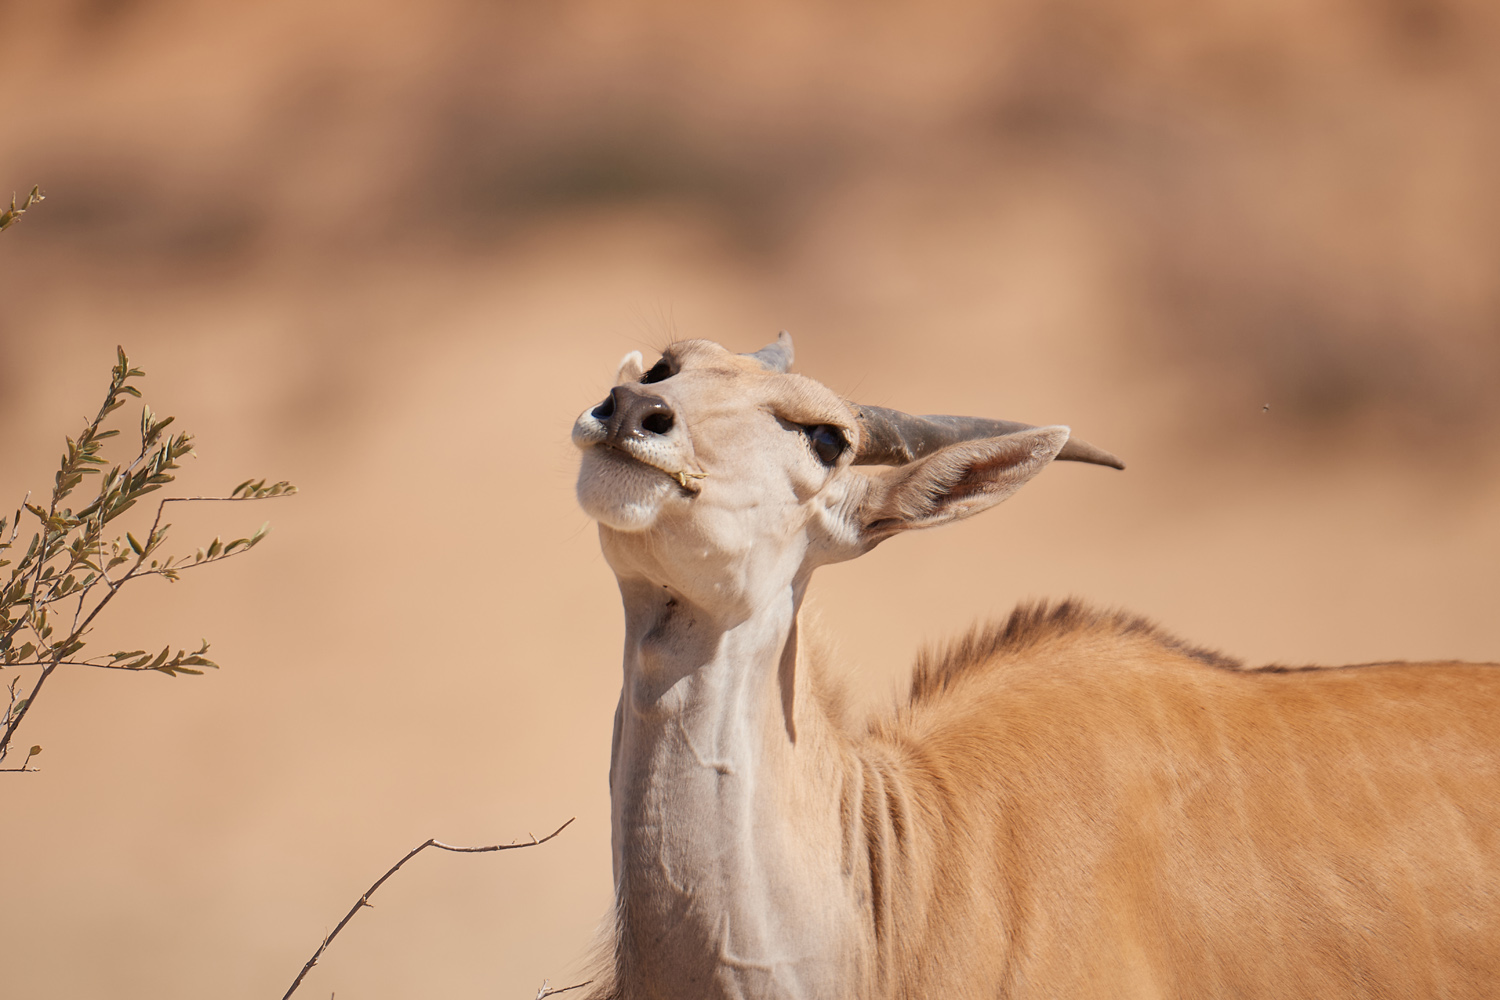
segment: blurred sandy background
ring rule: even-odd
[[[1152,615],[1186,638],[1262,661],[1500,656],[1500,8],[1488,0],[1035,0],[934,4],[219,0],[15,0],[0,4],[0,188],[45,187],[49,200],[0,237],[0,503],[48,487],[63,437],[96,407],[118,342],[148,371],[147,400],[200,436],[184,492],[224,491],[251,474],[296,481],[296,499],[198,509],[175,518],[181,549],[273,521],[270,540],[247,559],[168,585],[146,584],[101,627],[96,649],[210,639],[224,670],[196,680],[82,671],[53,679],[17,740],[45,745],[41,773],[0,778],[0,993],[9,998],[278,998],[316,943],[375,876],[423,838],[489,844],[579,821],[545,848],[483,857],[424,854],[398,875],[335,944],[298,996],[523,998],[572,978],[610,898],[606,773],[621,624],[613,581],[572,498],[571,419],[603,396],[621,354],[693,335],[752,351],[785,326],[797,336],[798,368],[857,399],[907,409],[1062,422],[1129,461],[1126,473],[1070,465],[1051,470],[1001,510],[964,526],[896,540],[860,562],[825,571],[814,598],[872,704],[886,703],[917,647],[1030,596],[1078,594]]]

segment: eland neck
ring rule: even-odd
[[[860,979],[858,938],[862,926],[840,806],[847,753],[819,706],[798,656],[797,618],[806,579],[776,591],[747,614],[720,618],[656,583],[620,581],[626,620],[623,687],[617,715],[611,773],[613,855],[618,897],[620,997],[824,997],[842,994]]]

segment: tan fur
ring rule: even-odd
[[[869,998],[1070,997],[1491,997],[1500,984],[1500,665],[1395,662],[1342,668],[1252,668],[1181,642],[1142,619],[1070,603],[1019,607],[1005,622],[977,630],[944,652],[919,657],[906,704],[859,736],[835,721],[857,877],[869,884],[871,977],[846,995]],[[819,659],[808,659],[823,711],[842,719],[842,699]]]
[[[813,381],[761,372],[709,344],[674,345],[684,377],[653,387],[697,436],[665,438],[660,454],[701,463],[709,476],[701,494],[668,491],[636,467],[604,464],[580,477],[628,613],[624,682],[611,774],[618,902],[610,967],[591,995],[597,1000],[848,997],[875,1000],[1002,998],[1478,998],[1500,994],[1500,664],[1382,663],[1343,667],[1254,667],[1178,640],[1143,619],[1070,602],[1030,605],[917,661],[908,699],[892,713],[851,725],[801,599],[813,566],[856,556],[894,532],[968,516],[1013,491],[1058,453],[1065,427],[953,446],[899,469],[872,473],[816,465],[795,423],[837,423],[841,404]],[[580,448],[599,438],[585,413]]]
[[[1373,664],[1350,669],[1252,669],[1182,644],[1141,620],[1067,605],[1018,609],[1005,625],[979,631],[943,656],[920,659],[909,703],[850,752],[882,761],[883,809],[864,823],[874,871],[887,876],[889,959],[875,996],[1492,997],[1500,981],[1500,667],[1474,664]]]

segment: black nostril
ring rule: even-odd
[[[605,422],[608,440],[617,443],[626,439],[642,440],[650,436],[667,435],[674,427],[675,415],[667,402],[660,397],[644,393],[632,386],[621,385],[614,388],[608,398],[592,411],[593,416]]]

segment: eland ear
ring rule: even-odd
[[[623,357],[619,364],[615,379],[615,385],[639,381],[645,371],[643,355],[637,350],[629,353]]]
[[[1054,460],[1070,438],[1067,426],[1049,426],[949,445],[925,457],[874,476],[861,508],[861,531],[871,545],[904,530],[930,527],[961,519],[991,508],[1007,498]]]
[[[776,340],[757,351],[743,356],[755,358],[768,370],[781,373],[789,371],[794,359],[794,350],[791,335],[783,329]]]

